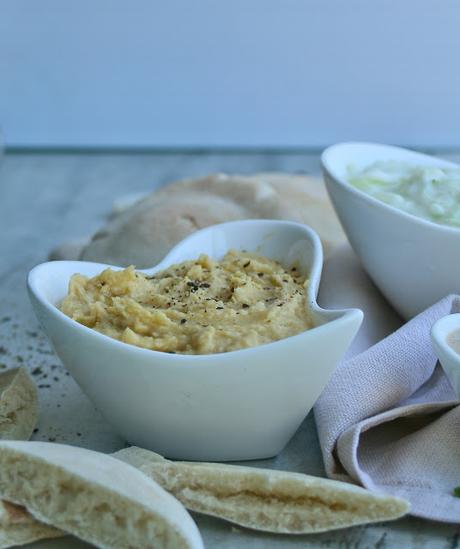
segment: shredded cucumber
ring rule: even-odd
[[[386,203],[416,216],[424,218],[436,223],[453,226],[460,227],[460,168],[441,168],[429,166],[420,166],[394,161],[378,161],[363,169],[359,170],[352,166],[348,168],[348,180],[350,184],[370,195]]]

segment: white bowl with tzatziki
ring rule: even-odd
[[[393,307],[406,319],[414,316],[447,294],[460,292],[460,166],[438,158],[397,147],[368,143],[342,143],[327,148],[322,155],[322,169],[327,189],[339,218],[353,248],[360,258],[366,270]]]

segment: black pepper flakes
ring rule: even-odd
[[[243,268],[247,268],[250,264],[252,262],[249,261],[243,265]]]
[[[190,292],[193,293],[194,293],[199,289],[198,285],[195,282],[189,281],[188,280],[187,284],[190,288]]]
[[[36,349],[36,352],[42,355],[46,355],[51,356],[55,354],[52,351],[45,349],[39,347],[39,348]]]
[[[246,309],[249,308],[249,305],[245,303],[243,303],[242,306],[242,308]]]
[[[183,324],[187,323],[186,322],[186,319],[184,318],[182,319],[181,319],[180,323]]]

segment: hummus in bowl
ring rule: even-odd
[[[61,310],[68,316],[80,323],[118,340],[144,348],[171,353],[204,354],[227,352],[272,342],[297,334],[311,327],[312,323],[306,304],[306,280],[294,265],[287,269],[278,262],[254,253],[231,250],[220,261],[203,254],[196,259],[174,264],[151,276],[137,271],[132,267],[117,271],[108,268],[92,279],[80,274],[72,275],[68,294],[61,304]]]
[[[61,310],[72,276],[77,272],[93,282],[79,285],[92,293],[94,284],[103,288],[104,277],[119,277],[128,277],[128,287],[136,277],[136,271],[90,262],[62,261],[43,263],[29,273],[28,288],[34,309],[61,360],[94,404],[125,439],[132,444],[153,450],[170,458],[206,461],[222,461],[269,458],[280,452],[295,432],[316,401],[361,324],[362,312],[356,309],[324,310],[316,302],[322,266],[321,243],[316,233],[304,225],[282,221],[250,220],[217,225],[195,232],[172,249],[159,265],[137,272],[143,287],[147,282],[165,290],[171,282],[165,274],[180,267],[186,276],[178,276],[177,290],[191,294],[188,310],[183,312],[179,303],[172,310],[167,301],[157,301],[162,315],[177,328],[171,344],[184,352],[165,352],[126,343],[121,336],[126,330],[126,313],[121,313],[119,337],[111,337],[70,317]],[[192,329],[207,314],[203,307],[195,311],[196,320],[189,317],[193,305],[200,296],[217,307],[229,304],[228,319],[221,325],[217,320],[224,309],[214,309],[214,329],[232,325],[233,319],[245,315],[250,324],[239,330],[248,347],[235,349],[238,337],[226,336],[209,343],[179,330],[191,322]],[[265,327],[274,310],[289,311],[283,321],[279,316],[276,341]],[[205,270],[229,262],[222,282],[205,280]],[[87,303],[80,318],[91,325],[102,314],[99,305],[93,309]],[[265,269],[273,287],[273,296],[257,282]],[[261,309],[259,297],[267,292],[276,301]],[[133,333],[145,338],[142,314]],[[233,279],[234,300],[218,284],[226,285]],[[288,307],[283,304],[288,292],[296,297]],[[296,330],[286,329],[284,322],[293,323]],[[164,297],[168,293],[154,290],[153,295]],[[126,289],[123,282],[118,289],[122,296]],[[256,342],[251,331],[262,334]],[[287,272],[293,281],[282,282]],[[128,302],[130,307],[137,309],[136,301]],[[304,297],[296,293],[303,285]],[[195,344],[200,353],[191,352]],[[86,300],[84,292],[78,299]],[[73,290],[78,294],[79,283]]]

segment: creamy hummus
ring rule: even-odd
[[[108,269],[92,279],[76,273],[71,279],[68,296],[61,303],[61,310],[67,315],[82,324],[121,341],[148,349],[172,353],[199,354],[219,353],[255,346],[288,337],[306,330],[312,326],[306,300],[306,281],[293,266],[287,270],[277,262],[251,253],[231,251],[220,261],[214,261],[204,254],[195,260],[174,265],[152,276],[147,276],[131,267],[118,271]]]

